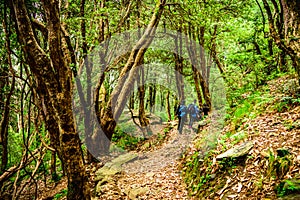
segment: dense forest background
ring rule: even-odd
[[[154,134],[149,121],[149,115],[159,116],[160,123],[176,120],[174,110],[183,98],[189,103],[196,99],[199,106],[207,105],[210,111],[217,111],[222,114],[221,120],[230,120],[235,110],[245,97],[265,85],[269,81],[287,74],[291,77],[293,88],[300,84],[300,48],[299,44],[300,6],[299,1],[281,0],[158,0],[154,1],[128,0],[95,0],[91,1],[79,0],[2,0],[0,5],[1,9],[0,88],[0,117],[0,182],[1,194],[8,193],[12,199],[22,198],[25,192],[32,188],[31,193],[37,199],[39,194],[38,181],[57,182],[63,177],[67,177],[67,199],[90,199],[91,192],[86,166],[99,161],[101,157],[111,154],[111,143],[129,135],[134,127],[122,123],[131,119],[137,127],[143,140]]]

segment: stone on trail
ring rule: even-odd
[[[146,185],[146,187],[130,188],[127,188],[125,191],[125,192],[130,199],[137,199],[137,197],[138,197],[145,194],[149,191],[149,189]]]
[[[107,163],[101,168],[96,172],[96,176],[95,180],[98,181],[103,179],[107,176],[111,176],[121,172],[122,170],[122,165],[136,158],[139,155],[132,153],[125,153],[127,154],[123,154],[114,159],[110,162]]]
[[[105,166],[103,166],[103,167],[99,169],[96,173],[95,181],[99,181],[103,179],[108,176],[112,176],[121,172],[121,169],[120,169],[113,167],[112,168]]]
[[[253,143],[252,141],[248,141],[236,146],[235,146],[232,148],[221,154],[216,157],[217,160],[220,160],[224,158],[234,158],[241,157],[249,153],[250,149],[253,147]]]
[[[121,165],[126,163],[136,158],[138,155],[134,153],[125,153],[127,154],[123,154],[119,156],[111,161],[112,164],[115,165],[121,166]],[[107,164],[109,164],[108,162]]]

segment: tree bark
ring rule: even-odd
[[[180,101],[185,99],[184,88],[184,82],[182,74],[183,74],[183,59],[181,55],[182,51],[182,36],[180,31],[179,30],[176,36],[174,41],[175,43],[175,51],[174,55],[175,63],[175,73],[176,83],[179,99]]]
[[[126,100],[127,102],[128,95],[133,88],[134,83],[138,74],[138,70],[140,62],[144,55],[144,54],[151,43],[155,34],[157,26],[159,22],[164,9],[164,7],[166,0],[160,0],[157,4],[149,24],[142,36],[137,43],[133,48],[131,52],[128,60],[121,72],[116,86],[111,95],[106,108],[101,118],[101,127],[104,132],[109,140],[111,139],[114,130],[116,126],[116,122],[119,118],[125,106]]]
[[[139,65],[141,66],[139,70],[139,75],[137,79],[138,88],[139,104],[139,121],[143,131],[144,137],[145,135],[145,133],[151,133],[151,130],[149,126],[149,121],[147,117],[146,118],[145,107],[145,80],[144,63],[144,59],[143,57],[140,61]],[[138,36],[140,39],[141,35],[141,30],[140,17],[140,13],[139,9],[141,5],[141,1],[137,1],[136,7],[137,13],[137,25],[139,29],[138,32]]]
[[[164,93],[164,89],[162,85],[160,85],[160,112],[163,111],[165,101],[164,103],[164,96],[165,98]]]
[[[4,19],[2,24],[4,29],[5,37],[5,45],[7,52],[7,64],[8,68],[12,75],[12,78],[11,83],[9,83],[8,73],[1,69],[0,73],[5,77],[3,83],[4,84],[0,86],[1,92],[4,87],[9,85],[10,84],[10,88],[8,93],[6,97],[6,100],[4,105],[3,112],[4,113],[1,113],[2,117],[0,121],[0,143],[2,147],[1,152],[1,166],[0,170],[1,172],[5,170],[8,162],[8,128],[9,122],[10,108],[11,98],[14,92],[15,86],[15,76],[13,70],[14,70],[12,64],[11,55],[10,40],[9,38],[10,34],[7,29],[7,23],[6,19]],[[6,3],[4,6],[4,13],[6,16]],[[2,100],[1,98],[0,101]]]
[[[171,116],[171,112],[170,109],[171,111],[170,100],[170,92],[171,91],[167,90],[166,97],[166,110],[168,117],[168,121],[171,121],[172,120]]]
[[[129,102],[129,108],[132,110],[134,110],[135,97],[134,93],[134,91],[130,97]]]
[[[200,55],[200,66],[202,73],[202,75],[208,86],[209,79],[208,81],[208,78],[207,70],[206,66],[205,49],[204,50],[205,40],[204,35],[205,31],[205,27],[203,26],[199,28],[198,39],[200,51],[199,53]],[[194,37],[193,39],[195,40],[196,38]]]
[[[271,35],[274,40],[275,44],[284,52],[291,57],[292,63],[298,76],[299,84],[300,86],[300,64],[299,60],[300,56],[300,44],[299,40],[300,36],[299,32],[300,30],[300,16],[299,12],[300,6],[300,2],[298,1],[286,0],[282,0],[278,2],[280,6],[278,6],[276,1],[271,1],[275,8],[275,12],[277,15],[274,15],[271,10],[272,10],[267,0],[263,0],[263,4],[268,17],[269,26],[269,30]],[[275,18],[273,17],[279,15],[281,18]]]
[[[206,104],[208,105],[209,109],[211,109],[211,99],[207,82],[206,80],[201,73],[199,69],[201,69],[201,70],[203,74],[203,70],[206,72],[207,72],[206,66],[205,69],[202,69],[201,65],[202,61],[200,59],[200,64],[196,57],[198,57],[197,53],[195,40],[192,39],[194,38],[193,35],[195,33],[189,33],[190,37],[190,41],[188,47],[188,51],[189,55],[192,65],[193,75],[195,83],[196,90],[199,104],[199,106],[202,106],[202,98],[200,90],[199,85],[201,86],[201,90]],[[201,56],[201,46],[200,48],[200,58]],[[190,30],[191,31],[192,31],[191,27]],[[197,38],[200,39],[200,37]]]
[[[156,91],[155,80],[154,78],[154,83],[150,83],[149,86],[149,100],[150,112],[153,113],[155,112],[155,103]]]
[[[46,92],[50,100],[49,108],[55,110],[55,119],[59,126],[59,139],[61,150],[61,155],[66,167],[66,171],[68,179],[68,190],[67,199],[90,199],[88,183],[85,173],[84,164],[80,144],[80,140],[78,135],[76,132],[72,109],[72,73],[67,62],[68,59],[63,57],[68,53],[63,53],[67,49],[62,46],[60,15],[59,14],[59,2],[46,0],[43,1],[43,7],[45,11],[47,23],[49,47],[49,57],[39,45],[35,37],[24,0],[16,0],[11,2],[15,13],[19,39],[23,46],[23,50],[27,56],[27,61],[33,74],[35,80],[40,80],[45,86]]]
[[[198,103],[201,108],[203,103],[202,99],[202,95],[201,91],[199,77],[199,73],[201,77],[201,75],[198,68],[199,66],[198,60],[197,57],[197,50],[196,41],[191,38],[193,36],[190,36],[194,33],[190,33],[189,32],[190,38],[186,38],[186,44],[190,60],[191,60],[191,65],[193,73],[193,76],[195,88],[197,95]],[[192,31],[190,27],[189,31]]]
[[[215,24],[214,29],[212,40],[211,53],[211,55],[219,70],[222,75],[224,75],[225,71],[223,64],[222,64],[217,55],[216,44],[217,28],[217,24],[216,26]],[[224,79],[224,76],[223,77]]]
[[[146,116],[145,109],[145,88],[144,73],[144,69],[142,66],[140,69],[140,74],[138,77],[137,81],[138,85],[139,103],[139,121],[143,131],[144,137],[145,135],[145,133],[147,133],[151,132],[149,125],[149,121]],[[143,62],[142,60],[141,62]]]

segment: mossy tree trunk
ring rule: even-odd
[[[275,44],[284,52],[291,57],[292,63],[295,70],[298,75],[299,84],[300,86],[300,44],[299,40],[300,36],[300,16],[299,12],[300,6],[300,2],[298,1],[287,0],[275,1],[271,1],[271,3],[265,0],[263,0],[263,5],[268,17],[270,35],[274,40]],[[275,11],[276,15],[273,15]]]
[[[1,117],[0,124],[0,142],[1,162],[0,171],[2,174],[5,170],[7,166],[8,162],[8,130],[9,122],[11,107],[11,101],[15,88],[15,76],[13,72],[14,70],[12,64],[11,54],[12,54],[10,42],[10,32],[8,31],[7,22],[8,24],[7,19],[4,18],[2,24],[4,30],[5,36],[5,41],[6,55],[4,61],[4,67],[0,69],[0,77],[2,77],[0,83],[0,88],[1,92],[0,99],[0,107],[1,111],[0,113]],[[4,8],[4,13],[6,16],[7,10],[6,4],[5,3]],[[9,79],[9,72],[7,71],[10,71],[12,76],[11,81]],[[9,88],[7,92],[6,93],[6,88]]]
[[[66,172],[68,179],[68,190],[67,199],[90,199],[89,187],[87,178],[85,174],[85,170],[79,136],[76,132],[72,109],[72,74],[69,61],[67,49],[62,38],[60,17],[59,8],[59,2],[46,0],[42,2],[42,6],[44,10],[47,26],[49,50],[49,54],[40,46],[34,32],[30,18],[30,15],[27,11],[26,5],[24,0],[16,0],[11,2],[13,6],[15,16],[19,39],[21,43],[31,71],[35,80],[39,80],[44,88],[38,91],[38,95],[42,96],[44,91],[50,103],[45,104],[48,110],[53,110],[55,119],[58,125],[59,131],[59,147],[58,151],[61,151],[62,159],[65,165]]]
[[[141,66],[140,71],[138,78],[137,77],[139,100],[139,121],[143,131],[143,132],[145,136],[145,133],[150,131],[149,125],[149,121],[146,116],[145,111],[145,89],[144,72],[144,68],[142,67]]]
[[[179,98],[180,101],[185,99],[184,89],[183,70],[183,60],[184,60],[182,56],[182,47],[183,43],[182,39],[181,28],[179,28],[178,34],[174,36],[175,48],[174,56],[175,62],[175,75],[177,90]]]
[[[114,130],[116,126],[116,122],[119,118],[124,108],[128,98],[128,94],[132,92],[134,84],[137,78],[140,66],[141,61],[144,57],[145,52],[151,43],[155,34],[157,27],[164,9],[165,4],[166,0],[160,0],[157,4],[154,11],[151,19],[141,38],[138,41],[133,48],[127,61],[119,76],[116,86],[112,92],[110,97],[106,105],[107,105],[103,111],[100,118],[101,129],[103,130],[107,138],[111,140]],[[99,147],[103,151],[107,150],[108,146]]]
[[[201,73],[201,72],[205,71],[205,74],[208,78],[206,66],[200,66],[203,65],[207,65],[201,61],[203,59],[205,59],[204,52],[204,50],[200,48],[199,54],[197,51],[196,39],[195,34],[200,34],[199,32],[195,32],[194,28],[190,27],[188,32],[189,38],[186,42],[187,44],[188,52],[191,63],[195,85],[195,87],[197,94],[198,102],[201,107],[202,105],[202,96],[204,99],[206,104],[208,105],[209,109],[211,109],[211,99],[209,90],[206,78]],[[203,41],[201,45],[204,45]],[[198,59],[196,58],[200,57],[200,60]],[[202,59],[201,57],[202,54]]]

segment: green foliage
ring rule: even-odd
[[[168,121],[168,117],[166,112],[164,111],[159,111],[155,113],[156,115],[160,117],[161,121],[164,122]]]
[[[135,130],[135,127],[131,126],[133,125],[128,126],[130,125],[123,127],[122,126],[122,130],[119,128],[116,129],[112,137],[112,142],[113,142],[119,147],[123,149],[134,149],[137,145],[140,142],[144,140],[144,138],[140,137],[135,137],[128,134],[128,133],[132,133],[131,131]],[[124,128],[126,129],[123,129]],[[128,132],[129,131],[131,132]]]
[[[214,151],[213,150],[208,152],[207,153],[203,158],[203,156],[200,152],[196,152],[193,154],[187,157],[186,161],[184,164],[183,173],[184,179],[188,186],[190,194],[200,199],[208,196],[211,192],[216,191],[220,188],[221,188],[224,182],[221,180],[217,180],[216,176],[217,177],[220,171],[218,170],[214,170],[215,166],[216,167],[212,160],[212,156],[214,155]],[[221,167],[222,163],[225,165],[225,162],[219,162]],[[226,173],[225,171],[221,173]],[[214,183],[218,182],[218,184]]]
[[[299,179],[289,179],[282,181],[276,188],[278,198],[279,197],[283,197],[287,195],[295,193],[296,194],[298,194],[300,191],[300,183]]]
[[[230,108],[228,108],[227,112],[226,119],[232,123],[236,130],[243,122],[244,122],[248,119],[253,119],[265,110],[267,105],[272,101],[274,100],[272,96],[269,95],[267,87],[263,87],[262,90],[260,90],[254,91],[250,93],[246,93],[242,94],[238,92],[233,96],[231,97],[237,102],[234,107]]]
[[[218,162],[219,165],[221,170],[225,170],[224,171],[233,169],[237,167],[237,160],[239,159],[235,158],[223,158],[222,160]]]
[[[263,188],[263,184],[264,178],[265,177],[261,176],[258,181],[255,182],[255,183],[257,187],[257,188],[262,189]]]
[[[167,134],[164,134],[158,133],[157,138],[158,142],[163,141],[165,139],[166,135]]]
[[[67,196],[68,190],[67,189],[63,189],[62,191],[56,194],[55,194],[53,199],[56,200],[62,199]]]
[[[283,96],[285,97],[282,97],[280,101],[274,106],[277,111],[279,112],[283,112],[290,109],[292,107],[300,104],[300,97],[287,96]]]
[[[131,123],[121,123],[119,126],[119,127],[122,131],[122,132],[132,135],[137,129],[136,125],[135,125]]]
[[[246,132],[242,130],[242,131],[237,132],[233,134],[232,132],[228,132],[225,134],[220,136],[220,140],[217,142],[222,145],[224,150],[227,149],[226,144],[226,140],[230,139],[232,141],[231,144],[234,145],[245,139],[248,136]]]
[[[293,157],[289,154],[287,154],[283,156],[282,157],[274,154],[274,152],[269,149],[268,152],[269,157],[268,158],[267,166],[266,177],[272,178],[275,177],[281,178],[282,177],[286,174],[293,162]]]
[[[20,133],[16,132],[12,129],[9,129],[8,136],[8,159],[9,157],[8,163],[8,167],[10,167],[17,164],[22,157],[23,149],[24,151],[23,147],[22,136],[21,138]]]

